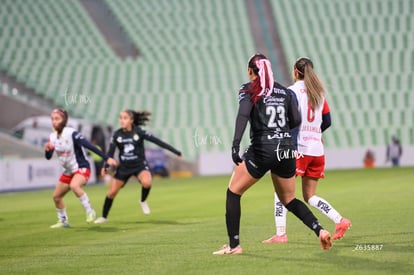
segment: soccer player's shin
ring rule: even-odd
[[[150,192],[151,187],[147,188],[142,187],[141,198],[141,202],[147,201],[146,200]]]
[[[329,218],[334,222],[337,224],[341,221],[342,217],[326,200],[315,195],[311,197],[308,201],[309,204],[318,210]]]
[[[102,216],[103,218],[107,218],[108,215],[112,205],[113,201],[113,199],[112,199],[107,196],[106,195],[104,203]]]
[[[297,217],[307,226],[312,230],[315,232],[316,236],[319,236],[320,231],[323,229],[316,218],[306,205],[301,201],[295,198],[286,205],[286,208],[290,211]]]
[[[286,234],[286,218],[287,210],[281,202],[276,192],[274,193],[275,211],[275,215],[276,235],[278,236],[282,236]]]
[[[68,222],[68,217],[66,212],[66,208],[61,209],[57,208],[56,207],[57,213],[58,221],[64,222]]]
[[[234,193],[227,189],[226,200],[226,224],[231,248],[234,248],[239,245],[239,233],[240,223],[241,211],[240,200],[241,196]]]
[[[90,201],[87,194],[86,195],[86,191],[80,198],[79,196],[79,199],[86,212],[88,212],[92,210],[92,205],[91,207]]]

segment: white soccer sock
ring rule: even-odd
[[[57,208],[56,208],[58,220],[62,222],[68,222],[68,217],[66,212],[66,208],[61,209]]]
[[[329,218],[336,224],[340,222],[342,218],[342,216],[325,200],[315,195],[308,200],[309,204],[317,209],[322,213],[324,214]]]
[[[285,206],[281,203],[276,192],[274,193],[275,213],[275,219],[276,231],[276,235],[280,236],[284,236],[282,235],[286,234],[286,218],[287,210]]]
[[[91,205],[88,197],[86,193],[86,192],[80,197],[79,198],[79,199],[86,212],[88,212],[92,210],[92,206]]]

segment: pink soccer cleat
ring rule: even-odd
[[[342,239],[342,238],[347,230],[352,226],[351,222],[347,219],[346,218],[342,218],[340,222],[341,223],[336,224],[335,231],[335,233],[333,237],[333,240],[338,240]]]
[[[262,243],[286,243],[288,242],[288,238],[286,234],[284,234],[281,236],[275,235],[270,238],[266,240],[262,241]]]
[[[234,254],[242,254],[243,251],[240,245],[232,249],[229,245],[224,245],[223,248],[217,251],[213,252],[214,255]]]
[[[322,249],[324,250],[328,250],[332,247],[332,243],[331,236],[329,232],[325,230],[321,230],[319,234],[319,238],[321,245]]]

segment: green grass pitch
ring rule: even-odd
[[[327,171],[326,179],[322,180],[318,189],[318,195],[328,200],[339,212],[352,221],[353,225],[342,240],[334,242],[332,250],[322,251],[315,235],[289,212],[287,227],[289,242],[284,244],[264,244],[260,242],[274,234],[273,201],[273,190],[268,174],[242,197],[241,244],[245,253],[241,255],[211,255],[227,241],[224,216],[225,208],[225,193],[230,177],[200,177],[181,179],[155,179],[148,201],[152,211],[151,215],[144,217],[138,204],[140,196],[140,186],[135,182],[128,183],[115,200],[107,223],[102,225],[86,224],[84,210],[71,192],[65,197],[71,225],[69,229],[48,229],[57,220],[51,196],[52,190],[0,194],[0,274],[231,274],[414,274],[414,179],[414,168]],[[108,187],[103,185],[90,185],[85,188],[95,209],[100,213]],[[315,209],[312,209],[324,227],[332,233],[335,225]],[[301,199],[301,187],[297,181],[297,195]]]

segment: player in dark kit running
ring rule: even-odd
[[[96,225],[107,221],[107,217],[115,197],[119,191],[127,182],[131,176],[136,176],[142,185],[141,202],[140,202],[143,213],[147,215],[150,214],[150,209],[146,201],[150,191],[152,179],[145,157],[144,140],[151,141],[159,146],[168,150],[181,157],[181,152],[159,139],[148,133],[140,127],[147,119],[148,113],[140,113],[130,110],[125,110],[120,113],[120,124],[121,128],[114,133],[111,141],[108,156],[113,156],[117,147],[119,150],[119,159],[120,163],[112,180],[104,203],[102,216],[95,221]],[[103,173],[107,172],[105,167]]]
[[[239,235],[241,211],[240,200],[243,193],[260,179],[270,169],[274,187],[284,205],[310,228],[319,238],[323,249],[329,249],[332,244],[329,232],[323,229],[316,218],[303,202],[295,198],[295,182],[296,158],[294,141],[290,131],[301,123],[301,119],[294,93],[274,81],[270,62],[263,54],[256,54],[248,61],[248,75],[251,81],[241,87],[239,95],[239,109],[236,122],[232,151],[232,159],[236,165],[226,195],[226,224],[230,243],[212,254],[242,254],[242,249],[239,243]],[[248,121],[251,127],[250,134],[251,143],[242,160],[239,155],[239,145]]]

